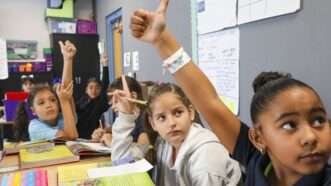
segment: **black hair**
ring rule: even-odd
[[[27,111],[27,109],[33,106],[33,102],[35,98],[36,95],[41,91],[47,90],[54,94],[56,98],[57,98],[56,94],[48,84],[36,84],[31,90],[27,99],[27,102],[22,102],[18,105],[16,113],[16,116],[14,120],[14,126],[13,124],[14,131],[14,135],[15,141],[27,141],[28,139],[28,127],[30,120]]]
[[[92,77],[88,79],[86,84],[86,88],[90,83],[94,82],[92,83],[97,83],[101,88],[102,86],[102,82],[98,79],[94,77]]]
[[[257,76],[253,82],[253,88],[255,93],[252,99],[250,110],[252,120],[254,124],[257,123],[258,118],[261,113],[266,110],[268,106],[273,100],[276,96],[288,89],[296,87],[300,87],[307,88],[311,90],[319,97],[316,91],[312,87],[301,81],[292,78],[291,74],[287,73],[273,72],[262,72]]]
[[[126,81],[128,85],[130,92],[135,92],[137,95],[137,99],[142,100],[143,98],[142,89],[140,83],[135,79],[131,77],[127,76],[125,76]],[[108,88],[108,92],[113,91],[117,89],[123,89],[122,81],[121,77],[119,77],[110,84]]]

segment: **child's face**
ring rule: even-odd
[[[56,121],[59,111],[58,102],[54,94],[48,90],[43,90],[39,92],[38,92],[35,97],[33,101],[32,111],[37,115],[39,119],[45,121],[49,123],[54,123],[54,121]]]
[[[160,134],[160,136],[176,148],[177,148],[182,144],[185,139],[187,135],[191,125],[194,118],[194,113],[192,108],[187,108],[179,98],[176,94],[169,92],[162,95],[155,99],[151,105],[152,115],[149,119],[152,126],[154,130]]]
[[[99,96],[101,91],[101,88],[99,84],[95,82],[91,82],[87,85],[86,90],[86,94],[90,97],[88,98],[93,99]]]
[[[30,81],[26,81],[22,84],[22,88],[24,92],[30,93],[31,90],[34,84]]]
[[[296,88],[291,88],[277,95],[272,102],[267,106],[267,110],[259,116],[258,121],[260,125],[261,137],[260,139],[265,146],[268,154],[272,161],[273,166],[276,171],[287,174],[292,173],[299,175],[304,175],[316,173],[324,167],[329,157],[331,150],[331,131],[326,112],[322,103],[318,96],[311,90],[307,88],[295,87]]]

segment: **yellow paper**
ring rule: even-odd
[[[19,172],[15,174],[14,177],[13,182],[13,186],[20,186],[21,184],[21,173]]]
[[[124,186],[122,185],[129,186],[154,186],[154,185],[149,175],[145,172],[146,173],[138,173],[123,175],[118,176],[104,177],[96,179],[97,180],[97,184],[95,185],[102,186]]]
[[[33,153],[28,151],[28,149],[21,149],[20,152],[20,157],[22,162],[36,162],[46,160],[58,159],[62,158],[71,157],[75,155],[64,145],[60,145],[58,146],[54,146],[48,151],[37,153]]]
[[[110,166],[112,162],[108,161],[100,161],[102,162],[85,164],[73,165],[69,165],[58,167],[58,182],[62,184],[59,185],[64,185],[68,186],[72,184],[70,182],[86,180],[88,177],[87,171],[88,169],[101,167]]]

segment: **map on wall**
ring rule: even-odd
[[[259,20],[276,16],[292,13],[297,11],[300,10],[301,4],[301,0],[238,0],[238,24],[241,24]]]

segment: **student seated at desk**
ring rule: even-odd
[[[127,98],[131,97],[130,93],[127,89],[123,91],[119,90],[115,91],[113,96],[118,103],[119,114],[113,126],[112,159],[114,161],[130,156],[137,159],[145,157],[155,166],[153,174],[153,178],[156,185],[165,186],[181,185],[179,186],[224,185],[234,186],[239,183],[241,175],[238,163],[230,158],[229,154],[213,133],[209,130],[204,128],[199,124],[193,122],[194,118],[194,110],[188,99],[179,87],[173,84],[165,83],[154,87],[150,93],[147,105],[146,130],[153,148],[149,148],[133,143],[132,138],[130,134],[134,128],[135,117],[133,104],[129,102]]]
[[[64,59],[62,83],[57,87],[56,94],[55,93],[50,86],[43,84],[35,85],[31,91],[28,98],[28,104],[33,112],[36,116],[36,118],[30,121],[28,128],[29,136],[30,140],[44,140],[53,139],[59,137],[63,138],[74,139],[78,137],[78,134],[76,128],[76,122],[74,104],[72,95],[73,91],[72,72],[72,68],[73,58],[76,52],[76,49],[74,45],[67,40],[64,45],[61,41],[60,43],[61,51],[63,55]],[[61,108],[62,113],[59,112]],[[23,129],[25,127],[20,127]]]
[[[136,104],[134,106],[135,114],[137,115],[137,119],[135,121],[135,127],[131,134],[132,137],[134,142],[136,142],[140,144],[147,144],[149,143],[148,138],[143,126],[144,122],[143,114],[144,112],[144,106]],[[102,128],[98,128],[93,132],[92,136],[92,140],[96,141],[100,141],[104,143],[109,146],[111,145],[112,137],[111,130],[113,129],[109,128],[104,129]],[[140,83],[136,80],[135,79],[128,76],[125,76],[126,81],[131,92],[132,97],[136,99],[142,100],[143,98],[142,93],[142,89]],[[110,85],[108,89],[108,93],[110,94],[116,90],[117,89],[123,89],[123,87],[121,77],[113,81]],[[117,116],[118,114],[118,103],[114,100],[112,96],[110,96],[110,99],[112,107],[111,107]]]
[[[76,105],[77,115],[78,119],[77,126],[78,133],[80,138],[90,139],[92,134],[94,130],[98,128],[100,119],[103,113],[107,111],[109,107],[107,99],[107,88],[109,83],[108,62],[108,57],[104,54],[101,60],[102,61],[103,69],[102,82],[96,78],[90,78],[87,83],[85,93],[78,101]]]

